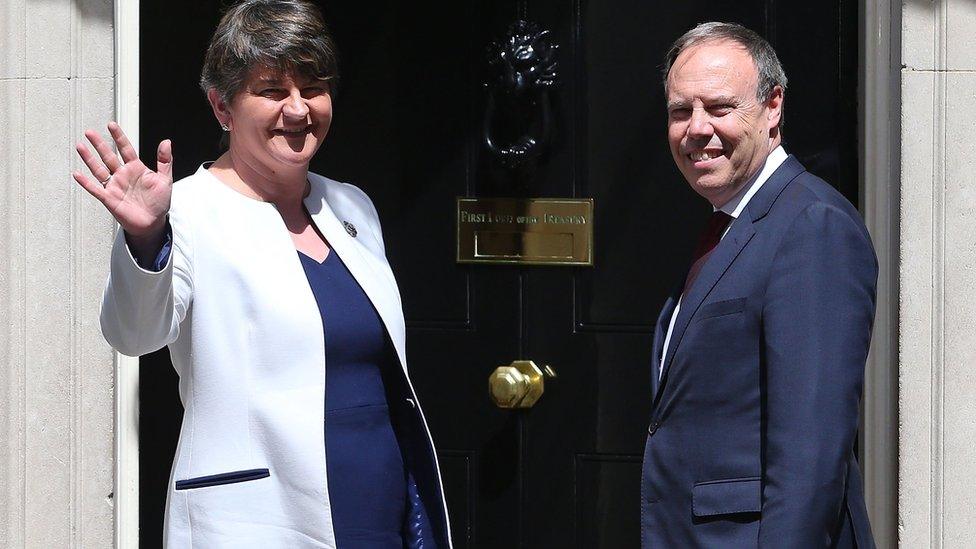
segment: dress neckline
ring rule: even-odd
[[[299,255],[303,261],[307,261],[312,263],[318,266],[325,266],[331,262],[331,258],[335,255],[335,250],[330,248],[325,258],[320,262],[316,260],[310,256],[301,251],[296,249],[296,251]]]

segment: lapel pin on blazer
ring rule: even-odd
[[[355,238],[358,234],[357,230],[353,224],[347,221],[341,221],[346,231],[351,237]]]

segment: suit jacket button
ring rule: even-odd
[[[659,425],[657,421],[652,421],[649,425],[648,430],[648,434],[649,436],[653,436],[658,428]]]

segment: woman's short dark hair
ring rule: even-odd
[[[244,0],[234,4],[225,12],[212,37],[206,53],[199,85],[206,94],[212,88],[228,103],[242,88],[252,70],[258,67],[266,67],[281,73],[328,81],[334,96],[338,77],[338,60],[335,46],[318,6],[305,0]]]

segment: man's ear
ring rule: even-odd
[[[232,123],[230,110],[228,105],[217,91],[216,88],[210,88],[207,92],[207,98],[212,108],[215,117],[220,125],[232,129]]]
[[[769,97],[766,101],[765,106],[767,110],[768,125],[767,126],[769,130],[779,127],[782,113],[784,98],[784,91],[781,86],[776,85],[771,92]]]

